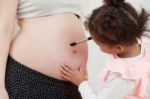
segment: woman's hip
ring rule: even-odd
[[[50,77],[34,70],[29,68],[13,59],[14,58],[8,57],[7,65],[6,70],[6,88],[10,97],[10,99],[81,99],[81,97],[79,93],[78,92],[78,87],[69,82],[58,80]]]

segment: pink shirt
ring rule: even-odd
[[[102,79],[103,81],[107,81],[107,79],[109,75],[110,72],[115,72],[120,74],[121,78],[129,80],[135,80],[135,88],[130,92],[128,94],[125,99],[128,97],[130,99],[140,99],[135,97],[144,97],[141,99],[147,99],[148,93],[146,91],[148,87],[149,85],[150,87],[150,54],[149,50],[144,42],[142,43],[141,44],[141,54],[139,56],[132,58],[120,58],[117,56],[113,56],[112,54],[108,60],[107,60],[105,68],[103,72]]]
[[[106,62],[106,65],[101,76],[101,80],[105,82],[108,82],[105,87],[96,94],[96,93],[88,81],[86,81],[82,82],[79,86],[79,92],[80,92],[83,99],[111,99],[114,95],[115,99],[150,99],[150,54],[150,50],[146,44],[149,43],[150,45],[150,41],[146,42],[148,41],[144,39],[141,43],[141,54],[135,57],[127,58],[121,58],[116,56],[116,57],[112,55],[108,55],[110,56]],[[110,80],[113,81],[109,83],[109,79],[113,73],[120,75]],[[123,88],[121,87],[127,87],[123,90],[120,90]],[[121,93],[117,94],[116,95],[116,90],[118,91],[117,93],[119,92]],[[133,83],[133,87],[131,87],[132,85]],[[108,83],[108,87],[107,85]],[[149,90],[147,90],[148,88]]]

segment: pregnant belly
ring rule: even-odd
[[[48,21],[47,19],[33,20],[32,20],[31,24],[30,21],[25,21],[23,25],[20,27],[22,28],[14,40],[11,47],[10,54],[14,59],[30,68],[31,68],[49,76],[61,80],[59,69],[61,65],[66,64],[67,64],[75,68],[79,68],[79,66],[86,66],[87,58],[87,44],[85,43],[72,47],[69,44],[75,41],[80,40],[85,38],[84,31],[82,26],[79,20],[73,15],[74,16],[69,15],[69,17],[64,19],[63,20],[58,17],[58,18],[54,20],[59,22],[56,24],[54,24],[53,21],[48,18]],[[42,20],[43,23],[39,25],[39,24],[41,20]],[[71,21],[74,20],[76,21]],[[25,25],[27,24],[28,26]]]

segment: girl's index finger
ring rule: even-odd
[[[71,76],[70,72],[66,71],[62,66],[60,69],[61,74],[65,76],[70,77]]]
[[[62,66],[61,68],[67,72],[67,73],[71,74],[73,72],[71,68],[70,68],[66,65]]]
[[[64,66],[71,70],[72,70],[74,69],[70,66],[66,64],[64,64]]]

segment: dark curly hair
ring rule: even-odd
[[[92,14],[89,18],[85,23],[86,27],[88,28],[90,33],[97,41],[102,42],[109,45],[122,44],[128,45],[131,44],[137,43],[137,38],[142,38],[140,37],[144,35],[144,32],[148,30],[147,27],[147,23],[149,18],[149,14],[146,12],[144,8],[141,8],[141,12],[139,15],[137,12],[134,7],[133,7],[128,3],[124,2],[124,0],[104,0],[104,4],[100,7],[94,10]]]

